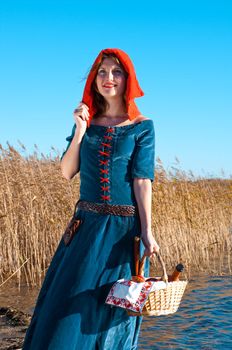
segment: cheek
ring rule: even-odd
[[[95,84],[98,91],[99,91],[100,88],[101,90],[101,80],[98,76],[95,81]]]
[[[123,79],[122,80],[120,83],[120,88],[121,92],[123,92],[124,93],[126,89],[126,81],[127,80]]]

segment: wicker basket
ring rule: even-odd
[[[163,274],[162,281],[166,282],[167,288],[150,292],[148,298],[145,303],[143,309],[141,313],[132,311],[127,309],[128,316],[139,316],[143,315],[148,316],[155,316],[166,315],[171,314],[176,312],[178,308],[188,282],[186,281],[180,281],[168,282],[168,279],[166,271],[165,265],[160,254],[156,254],[161,265],[163,270]],[[141,262],[139,271],[139,275],[143,275],[144,265],[146,257],[143,257]]]

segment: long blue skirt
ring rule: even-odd
[[[134,256],[133,252],[134,236],[140,235],[140,224],[138,216],[132,217],[127,217],[99,214],[78,209],[77,217],[84,220],[69,246],[65,246],[62,237],[51,261],[38,296],[31,322],[24,340],[23,350],[130,350],[137,349],[137,343],[142,317],[136,317],[128,316],[126,310],[105,304],[105,300],[110,289],[114,282],[121,278],[130,279],[134,272]],[[149,261],[146,261],[145,276],[149,274]],[[141,255],[145,247],[141,243]]]

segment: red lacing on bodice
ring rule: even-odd
[[[106,134],[102,137],[106,140],[105,142],[101,142],[100,146],[100,150],[98,151],[100,155],[99,164],[100,169],[99,170],[100,174],[99,178],[100,180],[100,184],[104,184],[105,185],[100,185],[101,196],[101,200],[106,203],[110,201],[110,187],[109,170],[109,166],[110,158],[109,160],[110,155],[111,147],[110,141],[112,140],[112,136],[110,134],[115,130],[112,128],[108,127],[106,130]]]
[[[111,140],[112,138],[112,136],[106,135],[104,135],[104,138],[108,140]]]
[[[109,178],[106,178],[100,177],[100,181],[101,183],[105,182],[109,183]]]
[[[100,169],[100,173],[103,174],[108,174],[108,169]]]
[[[100,154],[104,156],[108,156],[109,157],[110,156],[110,152],[100,151],[99,152]]]
[[[112,146],[108,143],[103,143],[103,142],[100,144],[106,147],[110,147]]]
[[[100,160],[100,165],[108,165],[109,161],[110,160]]]

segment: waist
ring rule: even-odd
[[[125,216],[135,216],[137,213],[137,207],[132,205],[122,205],[103,203],[97,203],[88,201],[80,200],[76,203],[76,208],[87,211],[95,212],[95,213],[112,215]]]

